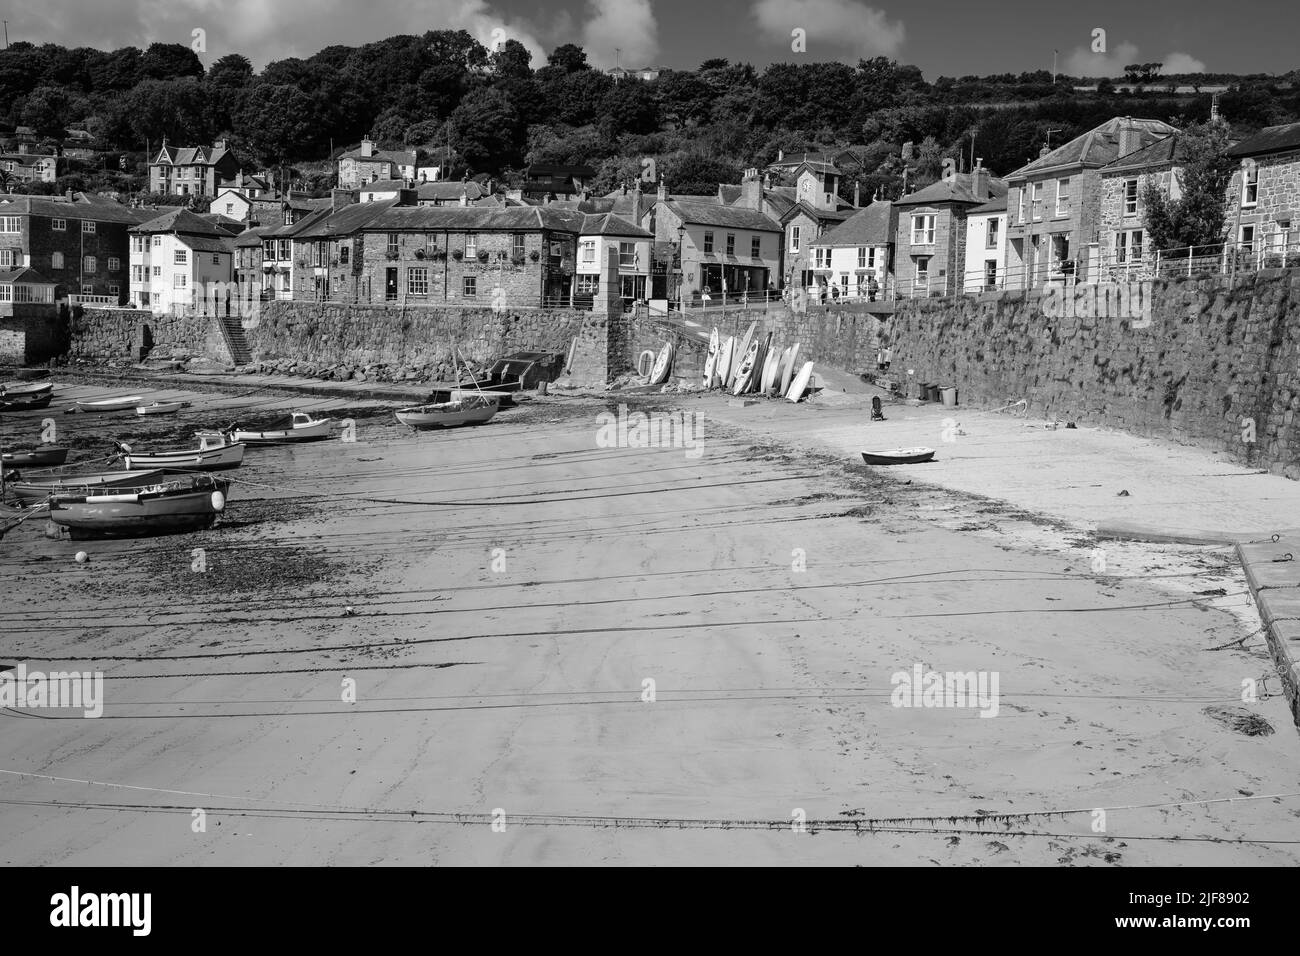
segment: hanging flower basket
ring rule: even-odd
[[[529,254],[529,259],[534,263],[538,262],[540,258],[540,254],[538,250],[532,250]]]
[[[417,249],[414,254],[416,259],[423,260],[426,256],[426,251],[423,249]]]
[[[512,264],[516,266],[522,266],[525,260],[523,256],[517,256],[512,258]]]
[[[452,257],[458,261],[462,260],[464,255],[463,251],[458,249],[452,252]]]
[[[488,250],[480,250],[477,255],[478,261],[485,263],[488,261],[489,255]]]

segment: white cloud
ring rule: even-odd
[[[1124,76],[1124,66],[1145,62],[1141,57],[1139,48],[1131,42],[1121,42],[1107,53],[1094,53],[1083,47],[1076,48],[1066,57],[1062,66],[1063,72],[1071,76],[1116,78]],[[1162,75],[1206,72],[1206,65],[1188,54],[1180,52],[1171,52],[1161,59],[1153,62],[1163,62]]]
[[[82,0],[41,0],[9,15],[10,39],[110,49],[128,45],[143,48],[154,42],[191,44],[192,29],[206,30],[207,53],[200,55],[206,65],[229,52],[244,53],[259,70],[271,60],[312,55],[323,47],[338,44],[356,46],[398,34],[421,34],[430,29],[465,29],[488,47],[497,38],[518,39],[533,53],[533,68],[545,65],[545,52],[537,37],[539,31],[525,19],[511,19],[493,10],[488,0],[386,0],[382,3],[367,3],[356,0],[294,0],[290,3],[267,0],[121,0],[89,4]]]
[[[1171,52],[1163,58],[1163,74],[1172,75],[1194,73],[1203,73],[1206,69],[1205,63],[1196,59],[1188,54],[1180,52]]]
[[[1068,75],[1083,77],[1119,77],[1123,75],[1125,66],[1139,62],[1139,48],[1131,42],[1122,42],[1115,45],[1106,53],[1094,53],[1083,47],[1078,47],[1066,56],[1061,66],[1062,71]]]
[[[659,52],[658,25],[649,0],[588,0],[588,11],[583,25],[581,45],[587,54],[589,63],[596,67],[605,68],[614,66],[616,57],[618,65],[634,69],[656,65],[655,60]]]
[[[808,43],[806,52],[812,59],[829,59],[823,45],[854,60],[879,55],[894,56],[902,46],[905,34],[902,21],[889,21],[885,13],[855,0],[757,0],[752,10],[761,30],[771,39],[789,47],[793,40],[792,31],[797,28],[804,29]]]

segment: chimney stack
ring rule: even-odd
[[[371,158],[374,154],[374,142],[368,137],[362,139],[360,147],[360,156],[363,158]]]
[[[861,182],[855,180],[854,197],[854,203],[855,208],[860,208],[860,190]]]
[[[463,184],[459,199],[459,204],[462,208],[468,206],[468,200],[467,189]]]
[[[658,180],[657,197],[658,201],[662,202],[667,201],[668,196],[667,194],[666,183],[661,173]]]
[[[334,213],[339,211],[346,206],[357,202],[357,193],[349,189],[335,188],[331,190],[331,212]]]
[[[990,186],[990,175],[988,170],[982,166],[982,158],[978,158],[972,174],[972,190],[974,197],[982,201],[988,201],[992,198]]]
[[[740,206],[761,212],[762,204],[762,183],[757,168],[750,168],[745,170],[742,180]]]
[[[638,179],[632,191],[632,220],[633,224],[639,226],[643,213],[643,194],[640,185],[640,180]]]
[[[1131,118],[1127,116],[1120,122],[1118,136],[1118,156],[1123,158],[1136,150],[1140,141],[1138,130]]]

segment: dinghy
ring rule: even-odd
[[[497,399],[483,396],[468,396],[457,401],[430,404],[399,409],[395,413],[399,422],[416,429],[423,429],[480,424],[489,421],[498,411]]]
[[[292,443],[325,439],[329,437],[333,419],[314,419],[302,411],[264,421],[237,424],[227,431],[228,438],[232,443],[267,444]]]
[[[860,453],[867,464],[882,465],[889,465],[923,463],[931,461],[935,454],[935,449],[927,447],[917,447],[913,448],[898,449]]]
[[[53,397],[53,382],[41,382],[34,384],[20,384],[8,383],[0,386],[0,410],[11,410],[42,409],[48,407]]]
[[[36,504],[55,494],[83,494],[98,493],[103,489],[114,489],[155,483],[163,478],[163,472],[159,470],[120,470],[111,472],[53,475],[24,479],[18,472],[5,487],[10,495],[23,504]]]
[[[50,500],[49,518],[54,524],[67,529],[73,538],[190,532],[210,527],[224,510],[230,481],[205,475],[200,475],[135,487],[98,490],[88,494],[58,494]]]
[[[154,402],[148,405],[141,405],[136,407],[136,413],[141,416],[171,414],[189,406],[189,402],[174,401],[176,402]]]
[[[166,451],[133,450],[130,444],[119,442],[114,443],[127,469],[158,469],[169,472],[182,471],[213,471],[237,468],[241,465],[246,447],[243,443],[228,442],[225,435],[218,432],[195,432],[200,444],[197,448]]]
[[[673,346],[670,341],[663,346],[656,360],[649,377],[648,384],[654,385],[663,383],[668,377],[670,372],[674,350]]]
[[[139,406],[142,401],[142,397],[137,395],[104,399],[91,401],[79,400],[74,404],[82,413],[99,413],[131,410]]]
[[[65,463],[68,452],[68,448],[52,445],[42,445],[27,451],[6,452],[0,455],[0,462],[5,466],[33,466],[44,467],[61,465]]]

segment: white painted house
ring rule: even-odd
[[[963,292],[970,293],[999,290],[1006,287],[1007,252],[1007,200],[1005,195],[967,211]]]
[[[130,297],[132,302],[155,313],[187,314],[213,311],[213,296],[220,312],[233,287],[234,238],[229,230],[181,207],[131,229],[130,276]]]
[[[838,289],[841,299],[883,300],[887,292],[892,244],[892,203],[879,200],[853,213],[849,218],[823,235],[811,245],[811,260],[814,290]]]
[[[579,232],[574,291],[574,297],[584,299],[596,296],[599,286],[599,275],[611,249],[617,254],[619,266],[620,298],[626,301],[634,301],[647,298],[647,285],[650,272],[653,237],[648,231],[612,214],[587,215]]]

